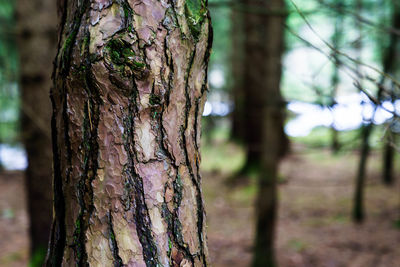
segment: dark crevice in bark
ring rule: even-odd
[[[113,227],[112,217],[111,210],[108,213],[107,218],[108,216],[109,235],[109,242],[110,248],[112,252],[114,259],[114,267],[119,267],[123,266],[123,262],[119,255],[119,250],[118,245],[116,241],[115,234]]]
[[[174,16],[174,21],[179,29],[180,29],[180,34],[181,32],[182,39],[186,39],[185,35],[183,34],[181,25],[180,24],[178,19],[178,15],[176,11],[175,1],[171,1],[170,5],[171,3],[172,12]]]
[[[120,4],[124,11],[124,25],[123,30],[128,30],[129,33],[130,31],[130,29],[128,28],[132,27],[131,25],[133,17],[133,11],[129,4],[127,0],[118,0],[119,4]]]
[[[51,120],[52,136],[53,164],[53,172],[54,180],[53,178],[54,204],[54,218],[50,235],[49,247],[45,262],[45,266],[61,266],[66,240],[65,209],[65,201],[63,189],[62,173],[60,163],[60,158],[58,144],[58,133],[56,117],[57,111],[54,94],[55,94],[57,69],[58,69],[58,59],[61,49],[61,43],[67,16],[67,10],[66,6],[68,0],[63,0],[63,6],[58,6],[59,12],[61,15],[60,28],[58,36],[57,53],[54,61],[53,62],[53,74],[52,72],[53,87],[50,91],[50,98],[52,106],[52,116]]]
[[[202,122],[197,120],[201,120],[201,113],[199,117],[200,105],[200,103],[199,102],[202,97],[202,94],[200,97],[195,100],[195,106],[194,125],[194,130],[195,128],[194,135],[194,145],[197,151],[199,152],[199,147],[197,143],[198,137],[198,132],[197,130],[200,123]],[[199,168],[198,164],[199,162],[198,158],[196,155],[195,161],[197,168],[198,170]],[[197,176],[199,177],[199,172],[197,172]]]
[[[73,245],[77,263],[81,266],[89,266],[88,257],[85,246],[86,240],[86,233],[89,226],[90,218],[94,209],[93,198],[93,192],[92,181],[96,178],[98,167],[98,161],[99,145],[97,141],[99,120],[100,113],[99,108],[101,104],[101,99],[99,95],[98,89],[94,81],[92,74],[91,64],[89,56],[89,46],[88,42],[84,42],[84,61],[82,77],[83,87],[87,95],[87,100],[84,106],[84,116],[83,127],[82,146],[84,155],[83,166],[83,173],[78,183],[77,190],[78,200],[80,207],[80,211],[75,225]],[[82,40],[90,39],[90,35],[87,26],[85,29],[85,36]]]
[[[55,102],[53,94],[50,96],[53,108],[53,115],[51,120],[52,134],[53,162],[54,174],[54,181],[53,185],[54,191],[54,206],[55,218],[53,222],[50,239],[50,244],[54,244],[48,248],[49,249],[46,261],[46,266],[61,266],[65,244],[65,237],[66,233],[65,224],[65,202],[63,188],[60,160],[59,150],[58,145],[58,132],[56,120],[56,111]]]
[[[168,235],[170,240],[173,244],[183,256],[185,258],[189,260],[194,264],[188,245],[184,242],[182,232],[182,225],[179,220],[178,211],[181,203],[182,197],[182,185],[180,181],[180,177],[178,174],[173,182],[174,194],[174,199],[173,197],[174,205],[174,209],[172,213],[169,209],[167,205],[164,201],[162,208],[162,217],[167,221]],[[175,259],[170,256],[170,259],[172,259],[176,262],[170,262],[171,266],[175,266],[174,263],[179,265],[182,259]],[[171,253],[171,247],[169,253]]]
[[[61,20],[59,24],[60,26],[59,33],[58,31],[58,36],[57,53],[55,58],[53,62],[53,70],[52,77],[53,83],[55,82],[57,67],[58,69],[58,59],[61,51],[61,47],[62,37],[64,33],[64,29],[66,24],[67,12],[67,8],[66,8],[68,0],[64,0],[62,6],[60,6],[61,1],[58,2],[58,12],[61,16]],[[54,88],[51,89],[54,90]]]
[[[197,45],[195,45],[191,54],[187,71],[185,79],[185,89],[186,105],[185,120],[183,128],[181,132],[183,144],[183,149],[185,156],[186,164],[192,181],[195,187],[196,191],[197,216],[197,226],[198,236],[200,247],[200,254],[199,256],[205,267],[207,264],[206,259],[204,251],[203,228],[203,221],[204,213],[203,200],[202,202],[200,183],[199,185],[200,176],[196,177],[193,171],[190,159],[189,158],[189,154],[187,150],[187,142],[185,132],[188,127],[189,117],[191,106],[191,101],[189,93],[189,80],[192,67],[196,52]]]
[[[61,53],[60,64],[61,62],[60,69],[60,74],[65,77],[69,74],[71,58],[75,43],[77,35],[81,26],[82,19],[85,14],[90,6],[90,1],[82,1],[81,6],[78,7],[75,15],[73,23],[71,27],[71,31],[67,36],[66,40],[64,42],[63,47]]]
[[[98,160],[97,162],[99,146],[97,142],[97,132],[99,120],[99,98],[93,95],[91,90],[95,86],[89,82],[90,70],[89,67],[85,75],[85,87],[87,88],[88,100],[85,105],[85,109],[84,113],[85,115],[83,129],[83,142],[82,144],[84,152],[84,159],[83,174],[81,177],[77,187],[79,204],[81,209],[77,221],[74,233],[74,248],[77,257],[77,261],[81,265],[87,265],[87,255],[85,247],[86,237],[86,232],[89,226],[90,218],[94,208],[93,203],[93,194],[92,181],[96,178],[98,166]]]
[[[166,65],[169,67],[170,71],[169,76],[168,74],[167,90],[164,97],[166,107],[167,106],[169,106],[170,102],[170,96],[172,85],[174,70],[173,61],[171,55],[168,55],[168,44],[167,39],[169,35],[167,35],[164,41],[164,49],[166,61]]]
[[[131,98],[128,110],[129,114],[125,121],[125,148],[128,153],[128,162],[126,166],[125,173],[126,174],[125,187],[127,191],[128,199],[133,202],[132,207],[129,203],[129,207],[133,209],[135,223],[137,232],[143,251],[144,260],[147,267],[157,266],[159,264],[157,248],[152,233],[151,226],[151,222],[148,209],[145,200],[142,178],[135,172],[135,162],[138,162],[136,152],[134,149],[134,116],[138,114],[137,107],[137,88],[134,81],[134,89]],[[130,197],[133,195],[133,199]]]

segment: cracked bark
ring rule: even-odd
[[[54,163],[54,207],[55,213],[46,266],[207,266],[207,249],[205,231],[205,217],[199,169],[200,121],[207,88],[207,67],[211,47],[212,33],[209,15],[204,0],[171,1],[141,0],[99,0],[95,1],[59,1],[61,16],[58,51],[53,75],[54,87],[51,92],[53,107],[52,127]]]

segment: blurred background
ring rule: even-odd
[[[393,267],[400,266],[400,166],[399,162],[400,98],[400,2],[395,0],[208,0],[214,31],[214,43],[209,68],[209,92],[203,115],[202,154],[203,191],[207,213],[209,251],[213,266],[250,266],[260,254],[268,254],[271,264],[264,266],[310,266]],[[46,250],[52,210],[51,167],[51,143],[49,90],[51,86],[52,63],[57,49],[57,18],[55,0],[0,0],[0,237],[0,266],[41,266]]]

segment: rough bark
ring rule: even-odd
[[[42,265],[45,256],[52,220],[52,152],[50,126],[51,112],[51,105],[48,92],[51,86],[51,78],[52,62],[56,53],[57,34],[54,22],[56,18],[56,3],[51,0],[17,0],[18,43],[20,57],[21,89],[21,120],[22,140],[26,149],[28,160],[28,167],[25,173],[25,177],[28,205],[28,211],[30,222],[30,233],[31,253],[35,258],[35,263]]]
[[[247,13],[249,17],[246,23],[246,31],[248,35],[246,56],[252,56],[254,66],[246,65],[247,75],[252,82],[248,84],[247,91],[252,90],[251,100],[257,102],[257,109],[252,111],[252,123],[259,125],[254,129],[247,127],[248,129],[261,131],[261,141],[259,145],[261,153],[261,170],[259,176],[259,190],[256,203],[256,213],[257,219],[256,228],[255,252],[253,260],[253,266],[261,266],[265,267],[276,266],[274,244],[277,204],[277,181],[279,161],[287,150],[288,142],[283,129],[285,104],[280,93],[280,84],[282,68],[281,59],[284,48],[284,36],[285,6],[283,0],[256,1],[252,0],[247,0],[247,4],[251,13]],[[269,16],[253,10],[260,10],[271,11]]]
[[[112,0],[77,1],[60,1],[61,14],[59,46],[54,75],[55,86],[51,93],[53,108],[52,129],[53,133],[55,213],[47,261],[47,266],[207,266],[207,251],[205,231],[205,217],[199,170],[200,121],[207,88],[207,68],[212,36],[209,15],[204,0],[171,1],[141,0]]]

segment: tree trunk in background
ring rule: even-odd
[[[32,260],[32,265],[41,266],[45,257],[51,225],[52,217],[52,157],[50,125],[51,113],[51,105],[49,97],[49,90],[51,86],[51,73],[53,66],[52,62],[56,53],[57,36],[55,23],[56,19],[56,3],[51,0],[17,0],[18,41],[20,58],[21,86],[21,120],[22,140],[25,146],[29,163],[25,175],[28,205],[28,210],[30,221],[30,237]]]
[[[233,84],[232,89],[234,108],[232,114],[232,123],[231,138],[234,140],[244,142],[245,140],[246,125],[245,118],[246,110],[244,105],[245,97],[245,84],[243,83],[244,67],[244,40],[245,36],[244,27],[244,15],[243,4],[244,0],[240,0],[239,4],[232,6],[231,17],[232,28],[231,33],[232,42],[231,61],[231,69]]]
[[[262,157],[262,145],[264,137],[263,129],[266,119],[264,111],[267,102],[271,105],[281,105],[283,108],[283,102],[281,98],[276,99],[270,96],[268,90],[279,90],[279,84],[270,84],[266,83],[274,73],[268,73],[273,69],[269,66],[270,62],[269,53],[270,46],[274,46],[275,42],[281,46],[279,48],[280,54],[274,56],[279,56],[279,66],[275,65],[274,68],[280,68],[280,59],[283,48],[282,39],[284,33],[279,33],[276,37],[271,31],[277,31],[273,26],[267,26],[267,22],[276,20],[283,24],[282,16],[283,10],[279,9],[282,5],[276,2],[279,0],[264,1],[260,0],[245,0],[244,10],[245,14],[244,20],[245,20],[244,68],[244,73],[243,84],[245,85],[244,92],[245,128],[245,141],[247,148],[246,162],[242,172],[245,173],[253,169],[260,170],[260,165]],[[279,142],[282,155],[286,150],[288,141],[283,133]],[[278,6],[279,10],[274,10],[272,6]],[[282,28],[278,25],[278,33]],[[279,80],[280,78],[280,70],[279,71]]]
[[[394,182],[394,164],[395,151],[394,147],[393,147],[396,142],[396,134],[393,134],[389,136],[391,137],[386,137],[386,143],[384,144],[383,159],[383,180],[384,184],[389,186],[393,184]]]
[[[383,167],[382,172],[383,180],[384,184],[389,185],[393,184],[394,164],[393,164],[395,153],[394,147],[396,134],[386,134],[386,135],[383,153]],[[395,33],[391,33],[390,38],[390,42],[384,54],[383,63],[383,68],[384,72],[389,74],[395,77],[399,67],[398,37]],[[396,29],[400,29],[400,5],[393,2],[392,27],[392,28]],[[394,102],[396,97],[393,86],[390,93],[386,95],[384,100],[390,99],[390,101]],[[385,79],[383,76],[382,79],[381,86],[385,86]],[[388,130],[390,131],[390,127]]]
[[[369,123],[361,126],[361,138],[360,157],[357,171],[355,184],[354,191],[354,198],[352,214],[352,218],[354,222],[358,223],[362,223],[364,219],[365,215],[364,208],[364,190],[366,171],[367,165],[367,161],[369,154],[370,149],[369,142],[370,135],[372,131],[373,125],[373,119],[376,109],[375,109],[372,116],[371,121],[367,122]],[[357,20],[356,23],[359,33],[358,39],[355,43],[354,47],[358,52],[358,60],[361,61],[362,43],[362,26],[361,22]],[[356,0],[356,9],[359,14],[361,13],[363,8],[363,4],[362,0]],[[357,71],[359,71],[359,66],[357,66]],[[378,99],[380,93],[378,91]]]
[[[367,125],[362,126],[361,131],[362,142],[360,154],[360,159],[358,167],[357,175],[356,180],[354,200],[353,215],[353,221],[357,223],[362,223],[364,219],[365,215],[364,206],[364,193],[365,181],[367,162],[370,150],[369,139],[373,126],[372,121]]]
[[[207,251],[205,231],[205,216],[199,174],[200,156],[199,152],[201,117],[207,89],[207,67],[211,45],[211,24],[204,0],[170,1],[138,0],[116,1],[61,1],[62,15],[59,49],[55,67],[55,86],[51,93],[53,108],[52,128],[53,138],[54,166],[55,215],[49,248],[47,266],[113,266],[207,266]]]
[[[331,102],[329,105],[332,109],[336,103],[336,97],[340,81],[339,70],[341,66],[341,62],[336,52],[332,52],[332,56],[334,60],[334,68],[331,79],[332,89],[330,98]],[[332,39],[332,45],[336,50],[340,50],[343,34],[343,17],[341,16],[342,12],[338,12],[335,19],[335,28],[334,33]],[[331,149],[334,154],[340,151],[339,132],[335,128],[333,124],[331,127]],[[342,1],[339,1],[335,4],[339,11],[344,7]]]
[[[246,90],[253,93],[250,99],[256,102],[251,119],[254,124],[258,124],[254,130],[259,130],[262,139],[259,145],[261,150],[261,171],[259,175],[259,190],[256,202],[256,229],[255,252],[253,260],[253,266],[261,266],[265,267],[276,266],[274,248],[274,242],[277,205],[277,181],[279,161],[287,150],[288,142],[283,129],[285,105],[280,92],[280,84],[282,69],[281,63],[284,46],[284,22],[286,18],[285,5],[283,0],[256,1],[252,0],[247,0],[248,10],[246,22],[246,31],[248,35],[246,50],[247,62],[246,69],[247,81],[251,81]],[[263,14],[255,10],[266,10],[268,15]],[[252,130],[254,128],[246,127]]]
[[[267,44],[268,38],[266,28],[266,24],[267,15],[254,12],[254,8],[260,8],[264,11],[268,1],[245,0],[243,9],[245,13],[244,17],[245,23],[245,27],[244,62],[243,61],[244,68],[243,83],[245,86],[244,90],[245,130],[246,162],[242,171],[244,173],[254,168],[259,170],[261,158],[262,126],[264,118],[263,109],[267,99],[265,89],[267,85],[264,82],[266,71],[266,59],[264,46]]]

